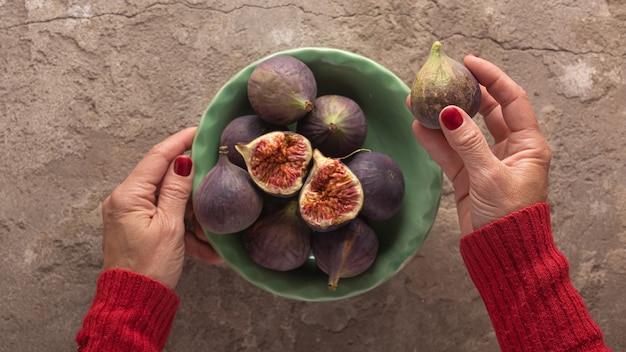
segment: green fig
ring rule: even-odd
[[[479,83],[471,72],[462,64],[448,57],[443,51],[441,42],[436,41],[432,46],[429,58],[417,73],[411,89],[411,112],[418,121],[427,128],[440,129],[439,116],[441,110],[449,105],[455,105],[461,108],[472,118],[478,111],[481,101],[481,92]]]

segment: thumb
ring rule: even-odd
[[[165,175],[160,188],[158,200],[158,207],[162,212],[166,216],[176,223],[183,223],[187,203],[192,189],[193,179],[193,172],[192,174],[193,164],[191,158],[185,155],[180,155],[174,160],[173,164]]]
[[[440,113],[441,128],[449,144],[457,153],[462,160],[470,176],[487,170],[491,170],[499,164],[498,160],[492,152],[484,136],[474,121],[461,108],[454,106],[446,106]]]

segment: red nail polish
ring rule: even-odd
[[[181,176],[186,177],[190,175],[192,167],[192,161],[190,157],[181,155],[182,156],[179,156],[175,159],[173,169],[175,173]]]
[[[441,114],[441,119],[446,128],[450,130],[455,130],[463,124],[463,118],[460,112],[456,107],[450,107],[443,110]]]

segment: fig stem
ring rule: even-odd
[[[338,286],[338,283],[339,279],[337,278],[329,280],[327,286],[330,292],[335,292]]]
[[[439,41],[436,41],[432,46],[430,56],[433,57],[440,57],[443,52],[442,49],[443,44]]]
[[[346,159],[356,154],[356,153],[363,152],[371,152],[371,149],[364,148],[360,148],[350,153],[349,154],[342,157],[336,158],[340,160]]]

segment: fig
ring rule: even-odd
[[[284,126],[273,125],[263,120],[257,115],[244,115],[235,118],[228,123],[222,132],[220,139],[220,145],[224,145],[228,146],[228,159],[234,164],[244,169],[246,168],[245,162],[242,156],[235,148],[235,144],[240,143],[248,143],[254,139],[266,133],[273,131],[284,131],[288,129]]]
[[[326,95],[318,97],[315,101],[313,110],[297,122],[296,131],[309,139],[313,147],[318,149],[325,155],[331,157],[343,157],[362,147],[366,137],[367,131],[367,123],[363,112],[358,104],[353,100],[347,97],[339,95]]]
[[[306,64],[297,58],[286,55],[279,55],[267,59],[259,63],[252,72],[249,78],[247,88],[249,102],[256,113],[267,122],[277,125],[288,125],[300,119],[307,113],[313,109],[314,100],[317,95],[317,86],[314,74]]]
[[[312,253],[315,258],[316,264],[318,268],[328,275],[328,287],[330,291],[335,291],[338,285],[339,279],[353,277],[363,273],[372,265],[376,258],[379,245],[378,237],[374,230],[362,219],[358,217],[345,226],[327,233],[314,233],[311,242]]]
[[[262,190],[271,195],[283,197],[289,197],[297,193],[301,188],[305,178],[312,155],[312,148],[309,140],[300,134],[289,131],[273,131],[256,138],[247,144],[239,143],[235,145],[236,150],[242,155],[252,179]]]
[[[398,212],[401,207],[405,191],[405,182],[403,174],[398,164],[390,156],[380,152],[372,151],[358,153],[345,162],[348,167],[360,181],[363,189],[364,197],[363,206],[359,215],[370,220],[379,221],[389,219]]]
[[[359,180],[352,172],[340,159],[326,157],[316,148],[313,152],[314,164],[299,194],[299,211],[303,219],[314,231],[327,232],[345,225],[357,216],[362,207],[364,197],[362,187]]]
[[[429,58],[417,73],[411,88],[411,111],[415,118],[424,126],[431,129],[440,129],[439,116],[441,110],[449,105],[455,105],[463,109],[470,117],[474,117],[479,109],[481,101],[481,90],[478,82],[472,73],[462,64],[449,57],[443,52],[442,43],[437,40],[432,46]]]
[[[254,184],[246,171],[230,162],[227,156],[229,149],[225,146],[220,146],[218,159],[216,163],[202,179],[193,197],[193,210],[198,221],[204,230],[217,234],[225,234],[239,232],[243,230],[254,223],[260,215],[263,207],[263,201],[262,194]]]
[[[297,212],[298,208],[297,199],[288,202],[282,209],[263,215],[250,227],[244,231],[242,238],[245,250],[254,262],[266,268],[278,271],[288,271],[299,267],[306,261],[310,254],[312,230],[306,225]]]

